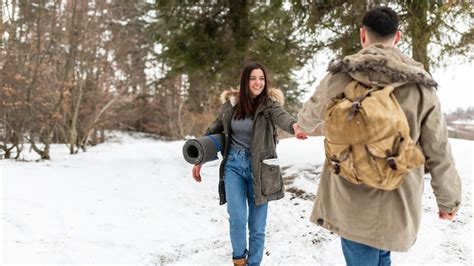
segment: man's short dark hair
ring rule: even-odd
[[[363,19],[362,23],[365,28],[376,38],[381,39],[386,39],[394,36],[398,30],[399,22],[399,17],[395,11],[388,7],[375,7],[366,13]]]

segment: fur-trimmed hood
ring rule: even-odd
[[[221,95],[220,96],[221,103],[223,104],[228,101],[233,105],[231,106],[235,106],[238,101],[239,97],[239,90],[235,89],[230,89],[223,91]],[[284,105],[284,97],[283,92],[279,89],[275,88],[271,88],[269,89],[268,90],[269,98],[274,101],[278,103],[282,106]]]
[[[344,57],[342,60],[332,61],[328,67],[328,71],[334,74],[340,72],[348,73],[351,77],[367,85],[374,85],[383,86],[396,83],[400,85],[411,83],[419,83],[428,86],[437,86],[437,84],[433,79],[429,73],[425,71],[422,64],[404,55],[397,48],[386,46],[382,44],[372,44],[355,54]]]

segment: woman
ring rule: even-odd
[[[214,121],[207,129],[205,134],[211,134],[224,133],[225,137],[224,143],[223,160],[220,166],[219,193],[221,205],[227,203],[227,210],[229,215],[231,244],[232,244],[234,265],[260,265],[263,253],[266,221],[267,217],[268,201],[281,199],[284,195],[283,183],[276,153],[276,130],[275,125],[292,134],[297,133],[298,138],[303,139],[307,136],[299,130],[295,119],[286,112],[282,106],[284,102],[282,91],[275,89],[268,89],[267,76],[264,68],[260,63],[253,62],[246,65],[241,74],[240,90],[227,90],[221,96],[222,106],[219,113]],[[193,170],[193,177],[197,182],[201,181],[200,172],[202,165],[194,165]],[[248,222],[249,229],[249,248],[247,249],[246,227]]]

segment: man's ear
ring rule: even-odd
[[[399,31],[397,31],[394,39],[394,45],[396,45],[400,42],[401,38],[401,32]]]
[[[366,46],[367,40],[367,36],[366,31],[362,26],[360,29],[360,42],[362,47],[365,48]]]

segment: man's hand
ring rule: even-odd
[[[298,124],[294,122],[293,127],[295,133],[295,137],[298,139],[302,139],[301,140],[307,139],[308,135],[309,134],[305,132],[301,129],[300,128]]]
[[[448,213],[447,212],[439,211],[439,218],[443,220],[450,220],[450,221],[454,220],[455,216],[456,216],[456,212],[452,212]]]
[[[200,172],[202,165],[195,165],[192,170],[192,175],[195,181],[197,182],[201,182],[201,177]]]

